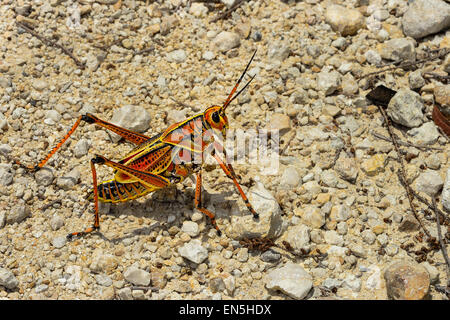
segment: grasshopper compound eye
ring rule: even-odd
[[[218,112],[217,111],[212,114],[212,119],[215,123],[219,123],[220,121],[220,117]]]

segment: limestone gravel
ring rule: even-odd
[[[439,300],[447,297],[435,287],[447,280],[445,262],[439,249],[422,256],[414,254],[427,245],[421,226],[411,213],[408,198],[396,175],[400,168],[395,149],[390,141],[382,115],[364,96],[376,85],[382,84],[398,92],[388,109],[404,160],[408,184],[428,200],[432,191],[441,210],[450,209],[449,141],[433,123],[432,111],[435,102],[447,113],[449,57],[368,76],[364,75],[406,61],[417,61],[442,48],[448,48],[447,1],[380,1],[244,1],[232,14],[215,22],[211,21],[225,6],[184,0],[159,1],[4,1],[0,10],[0,239],[1,299],[323,299],[325,295],[339,299],[385,299],[398,297],[389,290],[383,271],[395,261],[419,260],[430,276],[427,298]],[[267,156],[282,156],[251,161],[263,141],[249,141],[254,135],[239,140],[239,147],[246,145],[233,164],[240,184],[261,218],[254,219],[231,182],[212,158],[207,157],[203,172],[202,204],[216,215],[216,220],[224,235],[218,237],[208,218],[193,207],[195,184],[190,178],[177,186],[124,203],[100,205],[100,231],[70,242],[64,235],[91,226],[93,205],[86,199],[93,187],[89,161],[96,153],[118,162],[134,147],[107,131],[83,121],[58,152],[34,175],[11,163],[14,158],[30,166],[38,164],[63,137],[81,114],[89,113],[150,137],[214,104],[222,105],[254,50],[258,50],[248,73],[255,77],[249,86],[226,110],[231,132],[235,129],[262,133],[261,128],[270,128],[269,142],[276,140],[275,130],[281,130],[279,149],[268,147]],[[81,68],[64,52],[41,41],[16,25],[16,20],[27,24],[36,32],[64,46],[87,67]],[[239,239],[269,236],[277,245],[264,252],[241,244]],[[435,220],[427,205],[414,201],[423,225],[437,239]],[[96,166],[98,182],[113,178],[113,169],[104,166]],[[448,242],[447,221],[442,226],[444,241]],[[301,258],[286,251],[285,240]],[[132,290],[144,283],[154,290]],[[221,1],[229,8],[233,1]]]

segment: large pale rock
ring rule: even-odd
[[[361,29],[364,25],[364,18],[362,14],[357,10],[353,9],[349,9],[339,5],[329,5],[325,13],[325,21],[331,26],[334,31],[340,32],[342,36],[355,35],[359,29]]]
[[[441,31],[450,27],[450,5],[444,1],[440,0],[416,0],[409,3],[409,7],[402,17],[402,26],[405,35],[418,39]]]
[[[381,57],[388,60],[396,61],[400,60],[413,61],[415,60],[415,54],[414,41],[410,39],[402,38],[396,38],[387,41],[379,45],[379,49]]]
[[[151,274],[146,271],[135,267],[129,267],[124,273],[123,275],[125,279],[126,280],[131,283],[138,286],[148,286],[150,283],[151,278],[150,275]]]
[[[144,132],[149,128],[151,119],[150,115],[143,107],[131,105],[126,105],[114,111],[113,116],[110,122],[121,127],[140,133]],[[118,142],[121,137],[115,133],[109,132],[112,142]]]
[[[195,263],[199,264],[203,262],[208,256],[208,250],[202,246],[202,244],[200,240],[196,239],[194,239],[184,245],[178,249],[178,253],[183,257]]]
[[[341,84],[341,77],[340,75],[337,71],[324,68],[318,75],[317,78],[317,85],[319,90],[324,92],[326,96],[327,95],[330,95],[334,93],[339,87]]]
[[[12,183],[13,181],[12,165],[8,164],[0,164],[0,185],[6,186]]]
[[[221,52],[224,53],[234,48],[239,47],[240,43],[240,39],[238,34],[234,33],[235,32],[221,31],[215,38],[212,43],[213,47],[217,49]]]
[[[19,282],[12,272],[10,270],[0,267],[0,286],[6,287],[8,289],[12,290],[14,289],[18,286]]]
[[[428,169],[420,174],[418,178],[416,179],[415,184],[418,191],[423,192],[431,196],[435,196],[441,189],[443,186],[444,182],[443,180],[437,171]]]
[[[276,269],[272,271],[266,276],[265,281],[266,287],[271,290],[279,290],[284,293],[295,299],[301,299],[305,298],[308,293],[311,289],[313,284],[312,277],[299,265],[293,263],[289,263],[284,266]]]
[[[29,216],[30,216],[31,212],[30,208],[26,205],[20,204],[22,205],[17,205],[13,206],[6,216],[6,223],[11,224],[20,222]]]
[[[286,232],[286,241],[292,246],[295,251],[299,253],[303,250],[309,251],[310,249],[310,229],[308,226],[304,225],[297,225],[289,228]]]
[[[434,144],[438,139],[440,135],[436,125],[435,126],[434,122],[430,121],[425,123],[419,127],[418,128],[414,128],[408,131],[406,133],[414,138],[414,142],[418,144],[425,145]]]
[[[423,111],[424,105],[422,99],[419,94],[411,90],[402,88],[398,91],[390,101],[387,109],[387,113],[392,120],[397,123],[411,128],[419,126],[423,123]]]
[[[243,216],[232,216],[231,221],[231,225],[228,232],[229,237],[237,239],[243,238],[268,237],[272,238],[280,236],[285,228],[281,214],[281,210],[276,200],[273,196],[264,186],[261,182],[257,181],[255,186],[250,189],[247,194],[249,199],[249,201],[255,210],[259,215],[259,219],[254,219],[252,214],[245,212]]]

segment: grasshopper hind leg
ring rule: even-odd
[[[201,175],[201,171],[198,171],[196,177],[197,178],[195,194],[195,198],[194,203],[195,201],[195,206],[199,211],[203,213],[209,217],[212,224],[216,230],[218,235],[221,237],[222,233],[217,224],[215,220],[215,214],[206,209],[201,206],[201,192],[202,184]]]
[[[94,207],[94,222],[93,226],[87,228],[83,231],[70,233],[67,236],[68,239],[71,240],[76,237],[85,235],[92,232],[100,229],[99,221],[98,208],[98,197],[97,176],[95,166],[96,163],[100,164],[104,163],[103,159],[99,157],[97,157],[90,160],[93,180],[93,185]]]

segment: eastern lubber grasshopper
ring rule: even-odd
[[[221,232],[216,223],[214,214],[201,205],[202,170],[203,156],[209,153],[216,159],[219,165],[227,176],[232,179],[247,207],[256,220],[259,216],[252,207],[237,180],[236,175],[223,146],[217,137],[221,138],[225,141],[228,124],[228,120],[225,111],[231,102],[248,86],[255,76],[252,77],[240,91],[236,93],[237,88],[244,77],[257,51],[255,51],[242,74],[222,106],[213,105],[204,111],[185,120],[170,126],[163,132],[151,137],[125,129],[108,122],[104,121],[89,113],[78,117],[74,125],[63,138],[37,166],[27,166],[17,161],[13,161],[28,171],[33,172],[40,170],[73,133],[82,121],[103,127],[119,135],[136,146],[133,150],[118,162],[110,160],[100,155],[96,155],[90,162],[93,180],[93,189],[89,197],[94,203],[94,224],[83,231],[68,234],[68,238],[87,234],[100,228],[98,201],[114,203],[123,202],[138,198],[156,190],[164,188],[182,181],[191,174],[196,174],[196,183],[194,204],[197,209],[209,217],[212,224],[221,236]],[[114,169],[114,178],[97,184],[96,165],[105,165]],[[225,157],[225,162],[215,151],[221,151]]]

